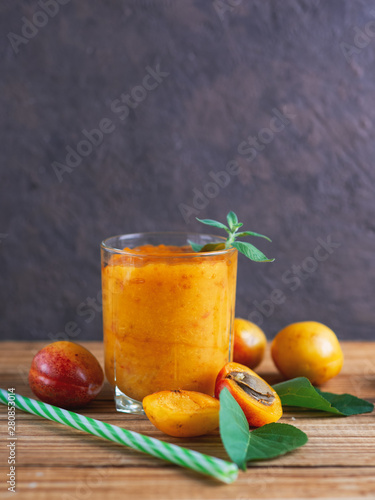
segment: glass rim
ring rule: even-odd
[[[227,239],[225,237],[207,233],[203,233],[180,231],[150,231],[152,232],[129,233],[114,235],[104,239],[101,243],[101,248],[106,251],[114,254],[118,254],[143,258],[151,255],[154,258],[165,258],[166,254],[143,253],[131,252],[108,245],[107,242],[115,238],[126,237],[129,239],[144,236],[163,235],[172,236],[170,235],[179,236],[188,236],[192,237],[197,236],[206,236],[220,240],[224,243]],[[234,247],[230,247],[219,250],[204,252],[195,252],[195,251],[180,253],[168,253],[167,256],[172,257],[179,257],[181,258],[195,256],[206,257],[218,255],[224,255],[228,253],[237,251]]]

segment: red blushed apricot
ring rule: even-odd
[[[280,399],[278,395],[269,384],[266,383],[262,378],[249,368],[238,363],[230,362],[225,365],[219,373],[217,377],[215,391],[215,397],[218,398],[222,389],[226,387],[241,407],[251,427],[259,427],[269,423],[277,422],[282,417],[282,407]]]
[[[233,359],[234,362],[242,364],[253,369],[259,365],[263,358],[267,344],[267,340],[263,331],[255,324],[247,320],[239,318],[235,318],[234,323],[234,336]]]
[[[166,434],[176,437],[193,437],[206,434],[216,429],[219,425],[219,412],[220,404],[218,400],[208,395],[194,391],[176,390],[162,391],[146,396],[143,400],[143,407],[146,414],[150,421],[160,430]]]
[[[41,400],[47,403],[69,409],[80,407],[86,404],[97,396],[104,384],[104,375],[100,364],[90,351],[79,345],[68,341],[59,341],[48,345],[42,349],[34,356],[29,374],[29,384],[34,394]]]

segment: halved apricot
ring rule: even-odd
[[[215,397],[218,398],[222,389],[226,387],[241,407],[251,427],[259,427],[269,423],[278,421],[282,415],[282,406],[279,396],[273,388],[251,369],[238,363],[230,362],[225,365],[219,373],[217,377],[215,391]]]
[[[206,434],[216,429],[219,425],[219,412],[220,404],[218,400],[208,395],[194,391],[176,390],[170,391],[162,391],[146,396],[143,400],[143,407],[146,414],[150,421],[160,430],[166,434],[176,437],[192,437]]]

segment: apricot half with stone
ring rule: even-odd
[[[219,373],[216,380],[215,395],[217,399],[222,389],[226,387],[230,392],[242,409],[250,426],[253,427],[259,427],[269,423],[277,422],[282,417],[282,407],[280,399],[278,395],[270,385],[257,374],[249,368],[238,363],[230,362],[225,365]]]
[[[220,404],[218,400],[208,395],[194,391],[178,390],[172,390],[168,391],[162,391],[146,396],[143,400],[143,407],[146,414],[150,421],[160,430],[166,434],[176,437],[192,437],[206,434],[216,429],[219,425],[219,412]]]

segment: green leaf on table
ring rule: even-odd
[[[271,262],[275,260],[273,259],[269,259],[259,250],[256,247],[249,243],[245,242],[233,241],[232,246],[236,248],[239,252],[243,254],[250,259],[254,261],[261,262]]]
[[[374,404],[349,394],[336,394],[327,392],[323,392],[316,388],[316,391],[343,415],[348,416],[372,412],[374,408]]]
[[[270,423],[252,431],[250,434],[250,440],[246,457],[247,461],[265,460],[277,457],[304,445],[309,440],[306,434],[298,428],[288,424],[282,423]]]
[[[246,470],[246,462],[251,461],[270,459],[286,453],[295,449],[305,444],[308,439],[305,433],[293,426],[288,424],[271,423],[250,432],[248,423],[243,411],[240,406],[226,387],[220,393],[220,433],[223,444],[229,456],[241,469]]]
[[[341,413],[335,408],[323,397],[319,395],[308,379],[304,377],[299,377],[274,385],[273,388],[278,394],[281,400],[282,406],[293,406],[307,408],[339,414]]]
[[[345,394],[339,395],[321,391],[315,388],[307,378],[303,377],[299,377],[274,385],[273,387],[280,397],[282,405],[287,406],[302,407],[308,409],[323,411],[343,416],[348,416],[363,413],[371,412],[375,408],[373,404],[349,394]]]
[[[249,431],[249,425],[243,412],[240,406],[235,399],[230,393],[228,389],[224,388],[220,393],[220,409],[219,413],[220,425],[220,433],[223,444],[231,460],[244,470],[246,470],[246,459],[250,434]]]

